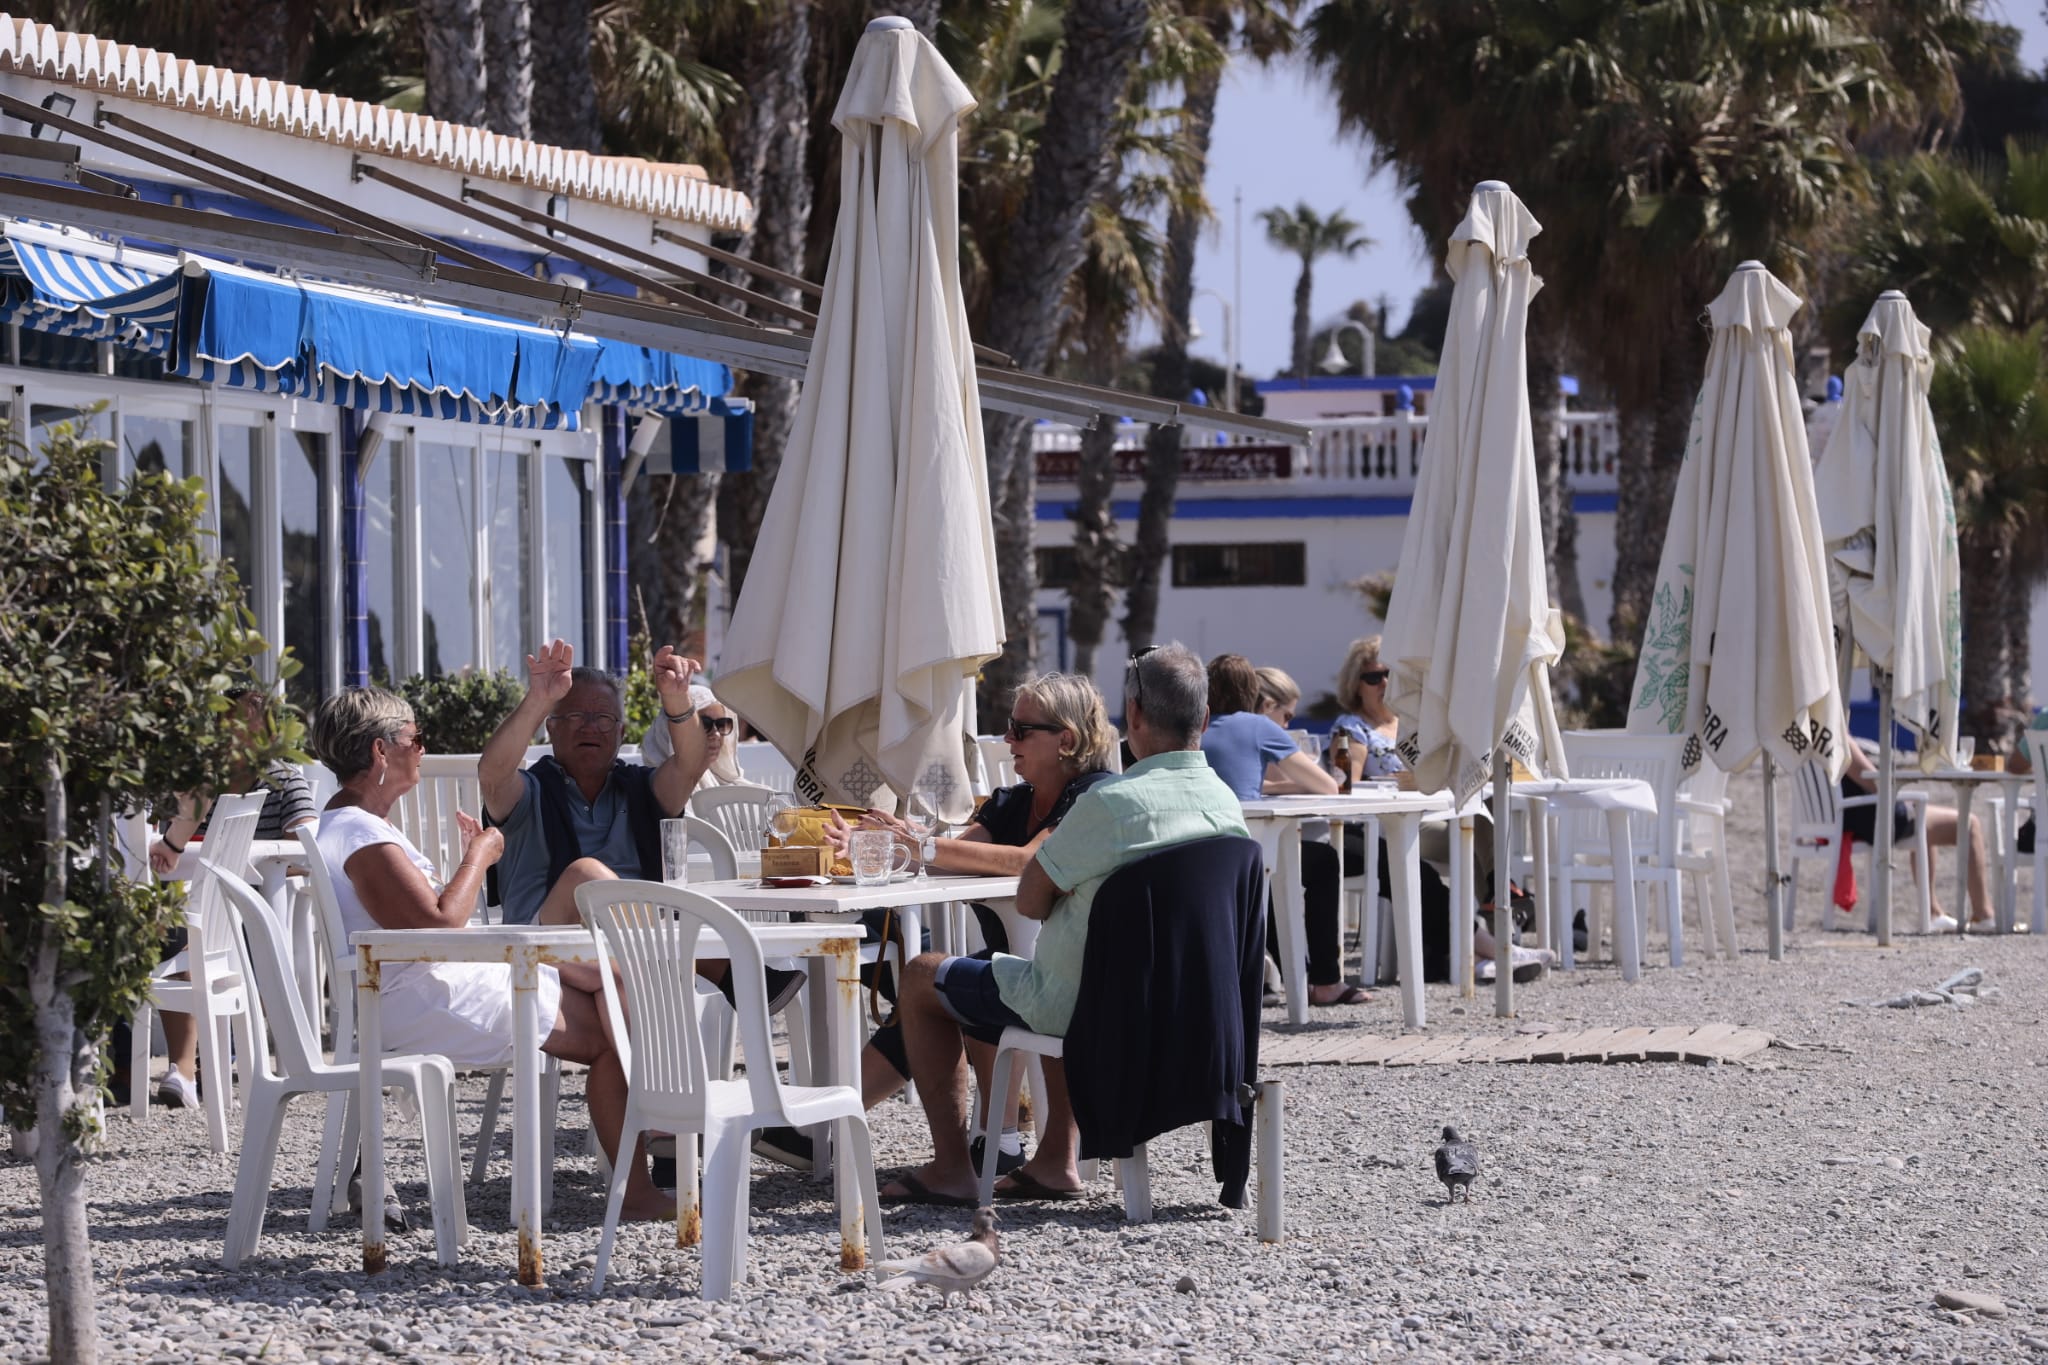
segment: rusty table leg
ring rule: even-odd
[[[375,1275],[386,1268],[383,1209],[385,1184],[381,1058],[380,964],[374,959],[370,948],[361,946],[358,950],[357,1025],[362,1162],[361,1184],[362,1204],[363,1271]]]

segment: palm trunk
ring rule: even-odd
[[[1135,547],[1131,557],[1124,624],[1125,638],[1133,650],[1154,643],[1163,569],[1170,550],[1170,529],[1182,461],[1183,429],[1177,426],[1156,426],[1150,431]],[[1186,348],[1200,218],[1183,199],[1177,198],[1168,219],[1160,297],[1164,316],[1152,379],[1152,393],[1178,401],[1186,400],[1190,386]],[[1220,69],[1195,75],[1187,83],[1182,116],[1191,176],[1199,186],[1210,145],[1221,75]]]
[[[37,1167],[41,1198],[45,1280],[49,1311],[49,1348],[52,1361],[92,1363],[97,1360],[95,1297],[84,1185],[84,1153],[70,1121],[87,1097],[86,1084],[98,1065],[94,1047],[81,1045],[76,1026],[75,1008],[61,960],[62,934],[47,924],[30,947],[29,989],[35,1009],[39,1076],[36,1083]],[[45,874],[42,898],[45,905],[63,905],[68,897],[68,813],[63,770],[54,755],[46,759],[41,785],[45,809]],[[147,1077],[136,1077],[131,1083],[146,1084]]]
[[[743,118],[728,131],[727,141],[739,187],[751,195],[757,210],[753,231],[735,249],[766,266],[794,275],[804,272],[813,188],[807,169],[810,111],[807,78],[812,40],[812,14],[809,4],[791,3],[776,7],[756,21],[742,69],[749,100]],[[718,500],[718,527],[727,552],[728,600],[737,600],[793,421],[799,388],[797,380],[748,372],[738,390],[756,403],[752,471],[723,477]],[[802,302],[795,290],[754,279],[751,287],[792,303]]]
[[[1305,256],[1294,292],[1292,368],[1297,379],[1307,379],[1310,375],[1311,308],[1313,263]]]
[[[1641,548],[1628,545],[1628,536],[1647,523],[1646,504],[1654,503],[1652,464],[1656,425],[1654,405],[1617,406],[1618,447],[1616,463],[1617,497],[1615,536],[1617,553],[1617,566],[1613,582],[1613,601],[1608,625],[1610,639],[1617,644],[1636,641],[1650,596],[1654,591],[1655,558],[1649,561],[1650,583],[1639,587],[1624,577],[1623,564],[1631,559],[1641,563]]]
[[[1653,398],[1642,409],[1628,413],[1634,420],[1624,424],[1618,471],[1619,492],[1615,527],[1617,559],[1614,581],[1614,608],[1610,622],[1614,643],[1637,642],[1654,591],[1677,478],[1699,395],[1706,341],[1705,329],[1687,324],[1674,330],[1659,358],[1659,382]],[[1631,427],[1638,436],[1647,434],[1648,441],[1631,438]]]
[[[1082,433],[1077,472],[1077,503],[1072,514],[1075,573],[1069,592],[1068,634],[1074,648],[1073,672],[1091,677],[1114,605],[1121,565],[1113,503],[1117,423],[1107,420],[1090,426]],[[1110,309],[1096,309],[1088,317],[1082,379],[1093,384],[1113,385],[1124,355],[1125,338]]]
[[[716,546],[716,512],[720,475],[642,476],[636,483],[628,505],[629,532],[628,563],[633,584],[643,593],[647,628],[653,645],[671,644],[690,657],[702,658],[704,583]]]
[[[431,116],[461,124],[482,126],[487,115],[483,0],[420,0],[418,9],[425,59],[425,112]]]
[[[291,76],[291,44],[289,28],[291,6],[278,0],[221,0],[216,10],[217,62],[227,69],[255,77],[285,80]]]
[[[1557,339],[1543,326],[1532,329],[1527,364],[1540,517],[1546,554],[1547,585],[1550,602],[1583,621],[1585,608],[1577,569],[1575,516],[1571,506],[1571,493],[1564,479],[1563,430],[1557,398],[1561,368]]]
[[[547,0],[531,11],[530,42],[534,68],[531,107],[531,136],[537,141],[571,149],[595,152],[601,149],[601,123],[590,54],[592,34],[589,0]]]
[[[1989,748],[2009,734],[2006,714],[2012,694],[2012,664],[2010,646],[2008,574],[2013,533],[2001,520],[1981,519],[1967,523],[1959,530],[1958,547],[1962,585],[1961,593],[1963,650],[1961,681],[1963,708],[1959,719],[1961,734],[1980,737]]]
[[[1043,370],[1050,358],[1057,333],[1065,282],[1083,262],[1085,214],[1117,167],[1103,152],[1144,43],[1148,13],[1147,0],[1072,0],[1064,13],[1061,61],[1055,91],[1034,155],[1031,181],[1022,205],[995,257],[986,340],[1026,369]],[[992,495],[999,499],[994,525],[1007,638],[1003,654],[984,668],[979,703],[982,730],[988,731],[1006,714],[1010,694],[1032,669],[1036,643],[1035,464],[1027,455],[1028,418],[985,412],[984,425]]]
[[[2028,724],[2033,698],[2031,686],[2031,618],[2036,582],[2032,576],[2018,571],[2016,567],[2008,572],[2005,581],[2007,600],[2004,610],[2008,665],[2007,710],[1998,733],[2000,739],[2017,740],[2016,732]]]
[[[487,126],[498,134],[524,139],[532,136],[534,83],[532,36],[530,0],[484,0]]]

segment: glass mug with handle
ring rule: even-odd
[[[675,888],[688,883],[688,863],[689,837],[685,818],[663,818],[660,825],[664,883]]]
[[[884,885],[908,871],[912,856],[911,851],[896,840],[895,834],[888,830],[861,830],[853,833],[849,840],[849,855],[856,884],[862,886]]]

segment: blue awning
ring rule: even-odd
[[[372,411],[525,427],[576,428],[585,401],[611,402],[668,415],[703,413],[732,387],[731,371],[723,365],[371,291],[281,276],[197,257],[138,252],[56,228],[10,221],[0,242],[0,318],[42,331],[105,340],[163,357],[169,373],[231,388],[288,394]]]
[[[669,418],[666,442],[652,450],[642,468],[644,473],[678,475],[744,471],[751,469],[754,411],[750,399],[714,397],[700,414],[675,414]]]

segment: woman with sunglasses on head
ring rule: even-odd
[[[993,790],[980,805],[959,837],[920,838],[897,816],[874,809],[861,818],[860,829],[889,829],[918,863],[938,873],[1018,877],[1083,791],[1115,776],[1107,767],[1117,739],[1102,697],[1090,678],[1049,672],[1019,686],[1004,734],[1019,782]],[[909,1065],[900,1025],[894,1018],[874,1032],[861,1056],[864,1105],[872,1108],[907,1085]],[[763,1129],[754,1152],[808,1170],[811,1153],[808,1140],[790,1129]],[[1008,1099],[998,1170],[1006,1174],[1024,1162],[1013,1095]],[[974,956],[985,959],[1010,948],[1002,920],[984,904],[972,906],[988,949]],[[827,837],[842,858],[853,829],[835,815]],[[986,1057],[976,1057],[976,1070],[986,1085]]]

